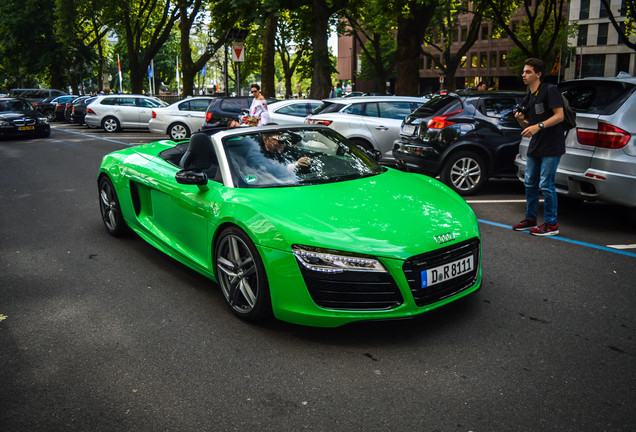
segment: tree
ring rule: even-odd
[[[628,17],[623,23],[623,24],[618,22],[610,6],[610,2],[607,0],[600,0],[608,13],[608,16],[613,26],[618,33],[620,41],[633,50],[636,50],[636,43],[629,41],[631,35],[636,35],[636,0],[625,0],[623,4],[625,9],[620,12]]]
[[[310,46],[310,40],[307,31],[307,26],[305,22],[302,18],[308,16],[300,11],[292,11],[288,10],[282,12],[280,17],[275,47],[280,59],[283,72],[283,77],[285,84],[285,98],[291,98],[294,92],[292,85],[292,78],[309,46]]]
[[[344,14],[349,28],[348,33],[356,38],[363,54],[360,75],[363,79],[375,81],[375,91],[381,94],[386,94],[386,81],[395,68],[395,58],[396,48],[395,35],[391,32],[395,25],[395,21],[391,15],[390,4],[383,0],[366,0],[360,4],[360,9],[354,11],[355,15],[350,10]]]
[[[408,0],[401,4],[397,4],[398,9],[397,28],[397,49],[396,62],[397,78],[395,91],[396,95],[419,95],[419,71],[420,67],[419,56],[429,23],[433,17],[439,2],[435,0]]]
[[[485,6],[484,2],[474,2],[472,11],[466,9],[463,1],[455,0],[445,2],[437,7],[435,15],[431,23],[431,30],[425,38],[425,43],[440,53],[439,57],[426,51],[421,52],[434,61],[446,78],[447,90],[456,91],[455,75],[464,58],[479,36]],[[465,31],[460,27],[459,15],[471,12],[472,18],[468,27]]]
[[[124,39],[127,50],[131,89],[132,93],[142,93],[148,66],[159,50],[169,37],[179,13],[179,9],[169,0],[116,0],[110,6],[118,20],[114,27]]]
[[[566,30],[568,21],[567,12],[567,0],[545,0],[541,1],[531,0],[483,0],[489,7],[485,16],[495,24],[495,32],[505,32],[521,51],[524,57],[534,57],[542,59],[547,64],[555,59],[559,38]],[[523,25],[527,27],[527,32],[521,34],[510,24],[511,14],[520,8],[525,12],[525,16]]]

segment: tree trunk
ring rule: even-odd
[[[276,97],[275,80],[275,56],[276,52],[275,47],[275,41],[277,30],[277,23],[278,19],[275,13],[273,13],[267,18],[263,42],[263,48],[261,70],[261,93],[266,97]]]
[[[319,99],[328,98],[331,86],[331,74],[332,68],[329,56],[328,45],[328,23],[331,13],[326,3],[326,0],[313,0],[313,17],[312,42],[313,52],[312,57],[313,71],[309,98]]]
[[[435,12],[437,5],[437,1],[424,2],[418,3],[414,0],[409,3],[411,14],[408,18],[403,16],[398,17],[397,54],[396,66],[397,76],[395,91],[396,95],[411,95],[416,96],[420,94],[419,85],[420,55],[421,47],[427,27]]]

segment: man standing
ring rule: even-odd
[[[561,124],[564,118],[562,97],[557,87],[542,82],[546,71],[546,65],[542,60],[535,58],[530,58],[525,61],[522,78],[529,91],[523,103],[523,110],[515,112],[515,117],[523,129],[521,136],[531,138],[527,154],[526,170],[524,180],[527,204],[525,219],[512,227],[516,230],[530,230],[530,234],[542,236],[559,234],[557,218],[557,197],[555,181],[556,171],[561,157],[565,152],[565,132]],[[545,223],[537,228],[537,221],[539,201],[539,190],[544,195],[544,215]]]

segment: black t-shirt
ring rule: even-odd
[[[553,108],[563,107],[563,103],[561,94],[556,86],[542,83],[537,91],[533,92],[529,92],[524,100],[523,105],[526,109],[526,117],[529,121],[531,126],[547,120],[553,115]],[[528,150],[528,156],[537,157],[549,157],[560,156],[565,153],[565,132],[561,123],[554,126],[542,128],[537,134],[532,136]]]

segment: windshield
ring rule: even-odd
[[[0,112],[26,112],[34,110],[28,101],[24,100],[16,99],[8,99],[6,100],[0,100]]]
[[[293,186],[325,183],[356,179],[384,172],[383,168],[376,163],[364,152],[351,144],[338,134],[328,129],[320,130],[310,129],[279,130],[226,137],[223,142],[235,186],[245,188]]]

